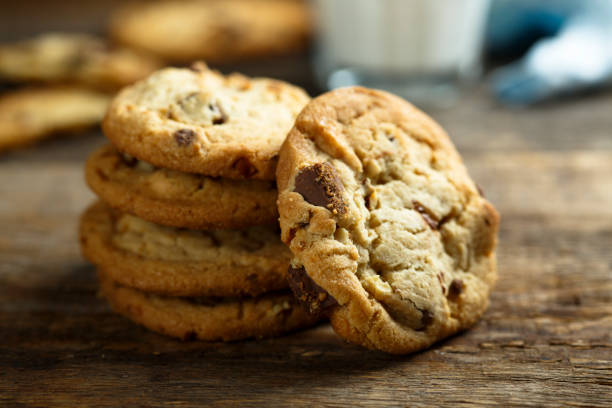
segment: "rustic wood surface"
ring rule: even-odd
[[[499,254],[500,279],[485,317],[473,329],[436,345],[432,349],[405,357],[389,356],[342,343],[327,325],[275,339],[229,343],[180,342],[151,333],[110,312],[104,301],[96,297],[94,269],[80,257],[76,235],[78,215],[93,198],[83,182],[82,169],[85,155],[104,141],[98,131],[82,137],[57,140],[0,157],[0,406],[201,406],[205,405],[310,406],[492,406],[612,406],[612,133],[612,94],[600,94],[526,110],[508,110],[495,106],[483,92],[474,92],[455,108],[434,114],[451,133],[472,174],[502,214]]]

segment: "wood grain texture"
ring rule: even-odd
[[[76,237],[78,214],[94,197],[85,187],[81,171],[86,154],[104,141],[100,135],[54,141],[0,158],[0,406],[309,406],[563,406],[612,407],[612,177],[611,94],[520,112],[503,110],[491,105],[482,94],[474,94],[454,110],[436,113],[454,138],[472,175],[502,214],[499,254],[500,278],[487,313],[473,329],[445,341],[424,352],[397,358],[342,343],[327,325],[272,340],[229,343],[180,342],[150,333],[111,313],[103,301],[97,297],[93,268],[80,257]]]

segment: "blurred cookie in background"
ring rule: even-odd
[[[27,145],[59,133],[74,132],[98,125],[105,113],[110,99],[110,95],[96,91],[77,87],[52,87],[37,89],[23,89],[6,93],[0,97],[0,152],[15,147]]]
[[[110,46],[105,40],[88,34],[66,33],[48,33],[13,43],[0,45],[0,79],[10,82],[59,83],[80,85],[104,90],[113,91],[144,77],[160,67],[160,63],[154,58],[126,48]]]
[[[196,59],[203,59],[207,62],[220,63],[236,62],[258,57],[289,54],[303,51],[307,47],[311,32],[310,10],[307,2],[295,0],[175,0],[171,1],[129,3],[121,7],[112,15],[110,23],[110,36],[121,44],[153,54],[168,61],[177,62],[186,62]]]

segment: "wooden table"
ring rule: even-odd
[[[342,343],[326,325],[273,340],[236,342],[229,344],[175,341],[146,331],[111,312],[97,295],[93,268],[79,256],[76,234],[78,214],[94,197],[86,188],[82,176],[83,161],[89,151],[103,142],[101,135],[55,141],[0,157],[0,406],[194,406],[198,405],[319,406],[385,405],[390,406],[490,406],[496,404],[529,406],[612,406],[612,94],[600,94],[528,110],[506,110],[495,106],[483,92],[474,92],[455,108],[434,114],[450,132],[475,179],[502,214],[499,252],[500,279],[488,311],[476,328],[440,343],[428,351],[404,357],[390,356]]]

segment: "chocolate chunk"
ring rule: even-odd
[[[423,331],[424,330],[434,321],[434,315],[428,310],[424,310],[418,309],[420,310],[422,314],[421,321],[422,326],[419,330]]]
[[[193,141],[196,135],[196,134],[193,130],[189,129],[179,129],[174,133],[174,137],[178,145],[184,147],[189,146]]]
[[[303,266],[296,268],[290,265],[288,272],[288,284],[300,304],[306,307],[311,314],[318,315],[327,313],[332,308],[337,305],[337,301],[322,288],[315,283],[307,274]]]
[[[369,194],[364,197],[364,199],[365,205],[368,210],[371,210],[370,205],[370,200],[371,194]]]
[[[245,178],[249,178],[256,174],[257,170],[252,164],[249,159],[245,157],[241,157],[234,162],[232,166],[235,169]]]
[[[448,290],[448,297],[453,299],[458,297],[463,292],[464,288],[464,284],[462,280],[456,279],[454,279],[451,283]]]
[[[426,223],[434,230],[439,228],[439,224],[434,215],[429,212],[429,210],[418,202],[417,201],[413,201],[414,209],[421,214],[421,215]]]
[[[313,205],[320,206],[327,208],[335,214],[344,214],[346,211],[346,205],[342,199],[343,185],[334,168],[327,163],[318,163],[301,169],[295,179],[295,191],[303,196],[306,201]]]
[[[228,119],[228,117],[227,113],[226,113],[218,102],[214,102],[209,104],[208,107],[215,115],[212,120],[212,124],[214,125],[218,125],[226,123]]]

